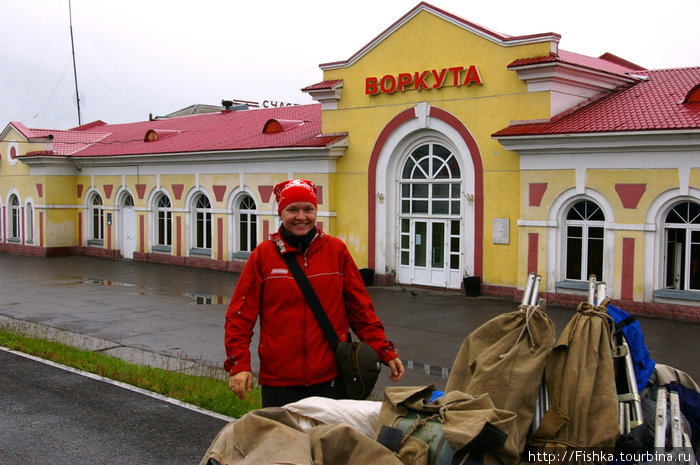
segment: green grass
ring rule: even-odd
[[[38,338],[28,337],[0,329],[0,345],[11,349],[114,380],[119,381],[225,415],[238,418],[250,411],[261,407],[260,389],[256,388],[248,394],[245,400],[240,400],[229,390],[227,381],[201,376],[178,373],[156,368],[136,365],[99,353],[77,349],[67,345]]]

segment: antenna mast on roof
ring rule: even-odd
[[[72,1],[68,0],[69,6],[69,21],[71,42],[72,56],[74,74],[76,101],[78,121],[78,125],[81,126],[82,125],[80,105],[80,99],[78,89],[77,72],[75,58],[74,42],[73,38],[72,17],[72,13],[71,2]]]

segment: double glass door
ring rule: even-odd
[[[412,219],[406,218],[401,220],[401,261],[399,281],[403,283],[425,285],[450,288],[459,287],[462,279],[459,272],[460,252],[460,224],[459,220],[439,219]]]

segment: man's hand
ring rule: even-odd
[[[229,387],[239,399],[243,400],[246,396],[246,392],[250,392],[252,389],[252,385],[253,377],[252,372],[248,371],[242,371],[230,376],[229,383]]]

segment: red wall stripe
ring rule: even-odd
[[[147,251],[145,249],[145,220],[144,215],[139,215],[139,232],[140,230],[139,237],[140,235],[139,244],[139,251],[143,253],[143,252]]]
[[[622,257],[621,295],[621,300],[633,300],[634,294],[633,285],[634,287],[634,256],[635,238],[623,238]]]
[[[217,218],[217,260],[223,260],[223,218]]]
[[[538,233],[528,233],[528,256],[527,273],[538,273],[538,257],[539,235]]]
[[[176,245],[177,249],[176,253],[177,257],[182,256],[182,226],[181,222],[182,218],[179,216],[176,217]]]
[[[82,212],[78,212],[78,223],[77,221],[78,229],[78,242],[79,246],[83,246],[83,239],[82,234],[83,230],[82,225]]]

